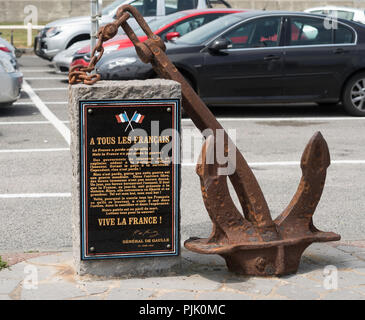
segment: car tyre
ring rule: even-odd
[[[365,117],[365,72],[360,72],[362,73],[357,74],[350,78],[345,87],[342,99],[343,106],[346,112],[351,115],[356,116]]]

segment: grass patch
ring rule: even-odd
[[[27,48],[27,31],[26,29],[16,30],[14,28],[13,33],[13,45],[18,48]],[[5,39],[9,42],[11,43],[11,30],[9,29],[2,29],[0,28],[1,35],[0,36],[1,37]],[[33,30],[32,33],[32,46],[30,47],[33,47],[34,41],[34,37],[38,34],[39,30]],[[6,23],[2,22],[0,25],[23,25],[23,23]],[[47,23],[39,23],[39,25],[44,25]]]
[[[7,262],[2,260],[1,255],[0,257],[0,271],[5,268],[8,268],[8,266]]]

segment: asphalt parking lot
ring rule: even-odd
[[[13,106],[0,108],[0,169],[1,173],[0,196],[0,252],[66,250],[71,247],[71,166],[69,121],[67,109],[68,91],[67,76],[55,73],[49,62],[32,55],[25,55],[18,60],[25,79],[21,98]],[[237,146],[253,169],[274,217],[284,210],[297,188],[301,175],[299,161],[306,144],[316,131],[321,131],[329,146],[332,162],[327,175],[327,180],[322,198],[314,216],[314,223],[320,230],[338,232],[344,241],[365,240],[365,199],[365,118],[348,117],[339,106],[318,107],[312,103],[283,106],[255,106],[235,108],[214,108],[213,111],[226,129],[235,134]],[[211,229],[211,224],[201,198],[199,179],[195,172],[194,159],[182,158],[181,225],[182,241],[191,236],[208,236]],[[183,132],[191,132],[195,127],[189,119],[182,119]],[[196,156],[201,145],[197,145]]]

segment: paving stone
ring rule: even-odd
[[[85,291],[90,295],[92,295],[104,293],[112,287],[113,287],[117,286],[115,284],[116,282],[120,282],[116,280],[107,280],[103,281],[90,281],[92,282],[84,281],[77,281],[77,284],[79,288]],[[119,287],[119,284],[118,285],[117,287]]]
[[[352,271],[344,271],[338,270],[337,273],[337,283],[338,289],[340,289],[358,286],[363,285],[365,285],[365,276],[362,276]],[[317,274],[311,275],[311,278],[319,282],[324,286],[325,276],[323,273],[321,274]]]
[[[68,282],[57,282],[55,283],[45,283],[43,284],[39,283],[37,289],[27,289],[23,288],[21,294],[21,300],[62,300],[85,296],[85,292],[76,287],[76,285]]]
[[[281,277],[280,279],[287,282],[292,285],[296,286],[301,290],[308,290],[306,289],[320,293],[324,291],[325,289],[323,286],[323,280],[318,280],[316,281],[305,276],[301,275],[291,275],[293,276],[289,276]]]
[[[365,247],[348,246],[337,246],[336,248],[343,251],[350,253],[352,253],[365,252]]]
[[[353,255],[360,259],[364,260],[365,262],[365,252],[356,252],[354,253],[353,254]]]
[[[151,297],[151,296],[156,292],[152,290],[140,289],[131,289],[117,288],[113,288],[106,296],[107,301],[108,300],[145,300]]]
[[[214,290],[221,286],[221,283],[203,277],[199,275],[192,275],[190,276],[164,277],[158,277],[142,279],[131,279],[121,280],[120,287],[125,289],[130,288],[138,288],[159,289],[161,288],[169,290],[195,290],[199,287],[199,290]]]
[[[25,262],[21,262],[23,263],[16,264],[8,268],[2,269],[0,272],[0,279],[15,279],[20,281],[23,280],[24,276],[24,268],[27,264]]]
[[[365,296],[365,286],[363,285],[358,286],[351,289],[355,292],[357,292]]]
[[[337,249],[328,245],[321,243],[313,243],[304,253],[305,256],[316,263],[322,265],[337,265],[337,264],[349,261],[357,260],[357,258],[348,253]]]
[[[365,300],[365,295],[360,294],[360,293],[353,290],[342,290],[338,289],[340,290],[331,291],[326,294],[323,298],[325,300]]]
[[[253,298],[249,295],[241,293],[235,293],[228,291],[217,291],[213,292],[202,292],[198,295],[198,299],[201,300],[218,300],[216,301],[223,300],[252,300]]]
[[[20,282],[20,280],[18,279],[0,279],[0,295],[6,294],[10,294],[18,285]]]
[[[275,278],[266,278],[268,279],[263,278],[263,279],[254,277],[256,278],[249,278],[245,280],[237,281],[236,281],[232,279],[228,280],[225,284],[225,287],[245,293],[249,293],[259,295],[269,295],[272,291],[275,286],[279,283],[277,279]]]
[[[224,259],[218,255],[206,254],[200,254],[186,250],[182,250],[182,257],[185,262],[195,263],[199,265],[219,266],[226,267],[226,264]]]
[[[306,289],[305,290],[295,285],[289,284],[287,285],[283,285],[276,289],[275,294],[286,297],[290,299],[297,300],[311,300],[320,298],[320,294],[319,293],[312,290]]]
[[[172,292],[167,292],[159,295],[154,299],[159,300],[195,300],[196,298],[197,292],[195,291],[174,291]]]

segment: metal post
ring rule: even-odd
[[[95,47],[96,43],[97,32],[99,28],[98,17],[97,18],[98,6],[98,0],[91,0],[91,29],[90,34],[91,44],[90,42],[91,52],[92,52]]]

